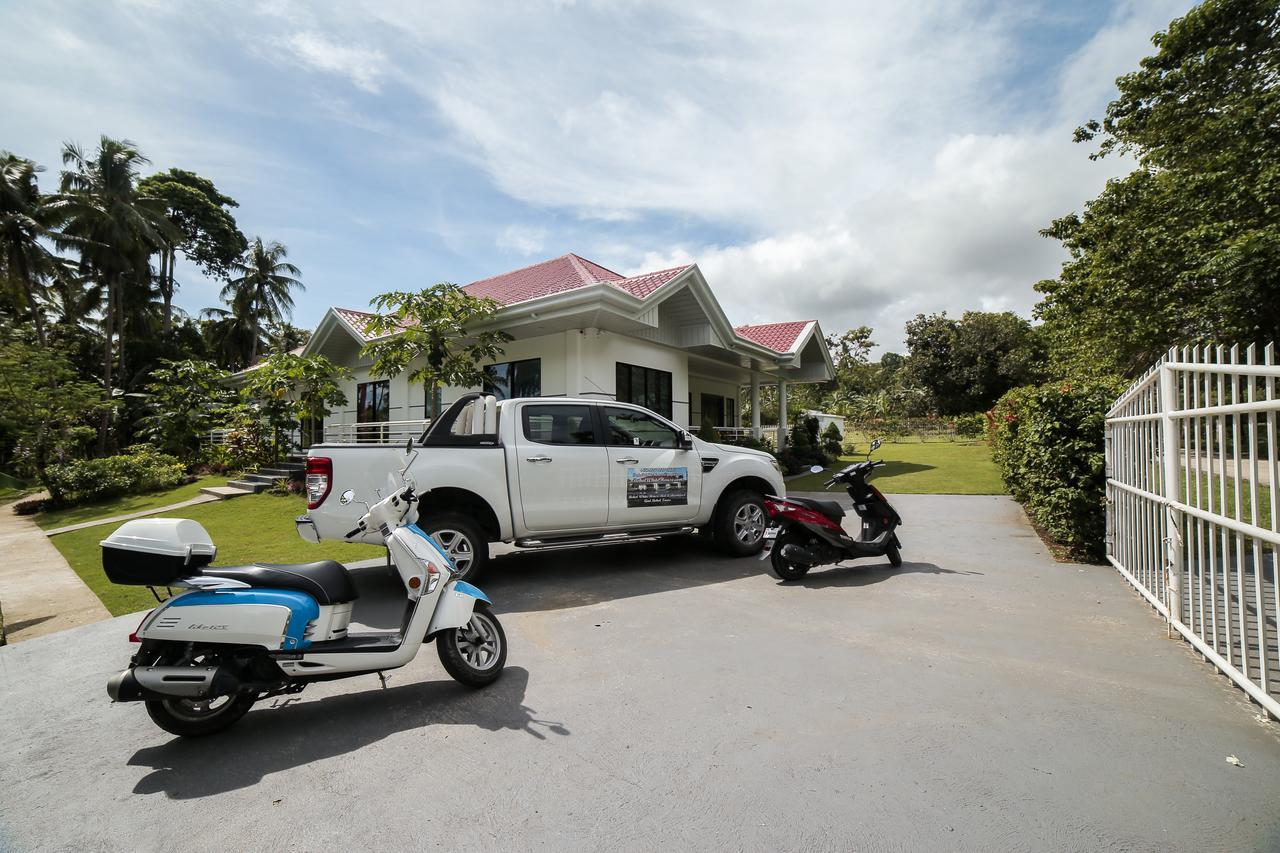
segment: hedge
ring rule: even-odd
[[[141,493],[172,487],[181,482],[185,475],[185,468],[175,457],[160,453],[148,445],[136,445],[126,449],[125,454],[97,459],[77,460],[49,467],[49,476],[57,483],[62,494],[64,505],[73,505],[102,500],[120,495]]]
[[[1105,471],[1104,438],[1105,414],[1124,386],[1119,380],[1088,381],[1060,381],[1013,389],[1000,398],[991,412],[991,440],[994,460],[1000,466],[1004,483],[1010,494],[1024,506],[1030,518],[1075,559],[1103,562],[1105,551]]]

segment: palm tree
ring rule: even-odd
[[[240,274],[225,285],[220,294],[223,300],[248,323],[252,331],[248,363],[255,363],[263,326],[282,322],[290,316],[294,303],[290,292],[292,288],[305,289],[297,278],[301,273],[295,265],[284,260],[287,255],[287,248],[274,241],[264,245],[261,237],[255,237],[242,259],[232,266],[232,274]]]
[[[166,217],[164,205],[157,199],[141,196],[136,187],[140,167],[149,162],[131,142],[102,136],[97,150],[89,156],[73,143],[64,144],[62,181],[57,203],[66,222],[65,233],[78,239],[82,270],[104,286],[107,304],[103,319],[104,348],[103,367],[104,392],[109,400],[113,395],[113,364],[117,353],[112,340],[118,333],[120,373],[124,374],[125,323],[123,287],[151,282],[150,255],[168,240],[178,239],[175,228]],[[110,411],[104,408],[100,434],[100,451],[107,447]]]
[[[42,169],[29,160],[0,150],[0,279],[16,307],[31,312],[38,342],[47,345],[42,308],[39,302],[47,281],[58,276],[66,263],[49,250],[49,241],[60,240],[66,243],[70,239],[55,230],[57,216],[54,207],[40,194],[36,174]]]
[[[256,351],[259,320],[249,301],[249,291],[234,295],[228,304],[230,309],[212,308],[204,309],[201,313],[206,320],[202,332],[215,361],[222,367],[232,370],[238,370],[251,365],[250,353]]]

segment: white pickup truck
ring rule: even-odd
[[[456,400],[418,441],[408,470],[421,497],[418,526],[441,541],[464,578],[474,578],[485,568],[491,542],[513,543],[517,547],[596,543],[700,531],[711,534],[726,553],[743,556],[760,552],[766,523],[764,496],[785,494],[781,470],[769,453],[704,441],[644,408],[610,401],[566,398],[529,398],[500,401],[475,392]],[[406,448],[371,444],[321,444],[310,448],[306,471],[309,512],[297,520],[300,534],[308,540],[343,540],[365,510],[357,501],[374,501],[389,488],[388,476],[405,466]],[[350,541],[380,542],[377,530]]]

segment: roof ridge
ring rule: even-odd
[[[567,258],[572,268],[578,275],[584,285],[595,283],[595,280],[588,271],[583,263],[583,259],[573,253],[568,253],[565,257]]]
[[[374,312],[358,309],[349,308],[341,306],[332,306],[333,310],[338,311],[346,311],[351,313],[362,314],[368,316],[379,316]]]
[[[573,253],[567,253],[565,254],[529,264],[523,267],[489,276],[485,278],[473,281],[464,286],[464,288],[502,278],[522,272],[560,260],[569,259]]]
[[[571,251],[568,256],[575,265],[582,263],[591,265],[617,277],[615,280],[622,280],[628,278],[594,261],[576,254]],[[600,279],[593,278],[592,283],[600,281]]]
[[[691,263],[682,265],[658,270],[651,271],[623,277],[620,281],[630,281],[635,279],[658,275],[679,270],[684,270],[694,265]]]

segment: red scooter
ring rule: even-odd
[[[877,439],[871,444],[867,460],[847,466],[824,484],[826,489],[838,483],[845,484],[861,522],[860,536],[856,539],[847,534],[840,523],[846,511],[835,501],[767,496],[765,504],[772,523],[766,531],[761,559],[771,556],[773,572],[783,580],[798,580],[816,566],[840,563],[850,559],[885,556],[894,568],[902,565],[896,528],[902,524],[900,516],[880,491],[866,481],[867,474],[886,463],[882,461],[870,461],[870,456],[882,443]],[[823,470],[819,465],[811,469],[816,473]]]

